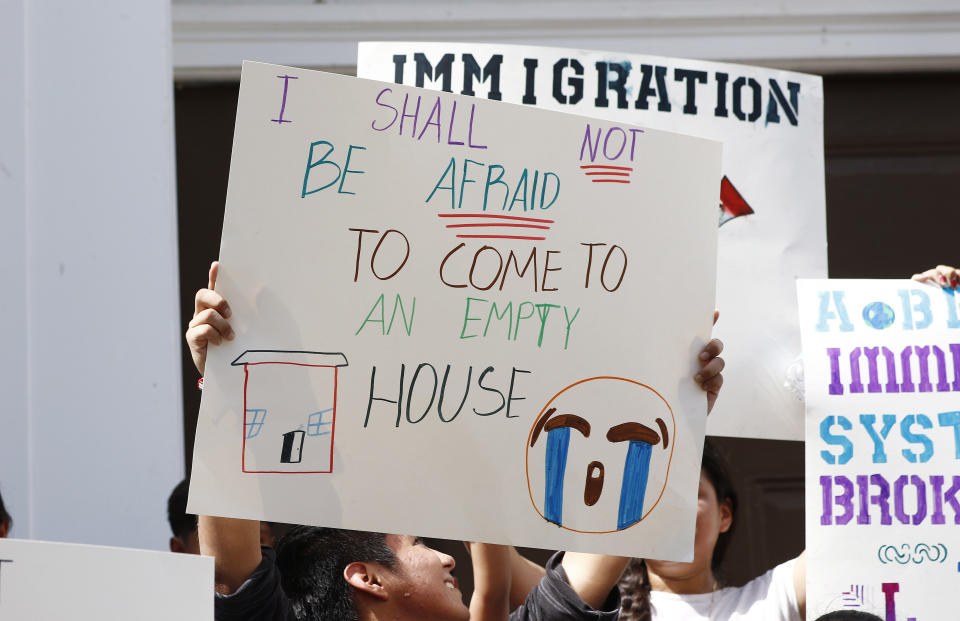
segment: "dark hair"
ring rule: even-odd
[[[714,572],[718,571],[721,565],[736,525],[737,497],[729,471],[728,463],[719,445],[707,438],[704,444],[702,464],[702,471],[714,487],[718,503],[722,504],[727,501],[733,518],[730,528],[725,532],[719,533],[711,561],[711,568]]]
[[[168,519],[173,535],[182,538],[195,532],[198,525],[198,520],[196,515],[186,513],[187,500],[189,484],[189,479],[183,479],[174,489],[168,498],[167,509]]]
[[[644,559],[632,558],[620,578],[618,585],[621,592],[621,610],[619,618],[625,621],[651,621],[650,598],[651,585]]]
[[[304,526],[296,526],[282,537],[276,544],[277,566],[281,574],[282,588],[291,601],[294,617],[300,621],[356,621],[358,617],[353,598],[353,590],[343,576],[344,569],[352,562],[376,562],[390,569],[395,565],[396,557],[386,543],[386,535],[379,533]]]
[[[883,621],[881,617],[867,612],[850,610],[838,610],[826,614],[818,618],[816,621]]]
[[[12,525],[12,518],[5,508],[2,497],[0,494],[0,524],[7,523],[8,525]]]
[[[621,618],[625,621],[651,621],[650,598],[651,585],[648,572],[644,560],[635,558],[630,561],[619,582],[619,586],[622,596]],[[703,450],[702,471],[715,489],[718,503],[729,502],[732,516],[736,517],[737,498],[728,469],[727,461],[717,444],[706,437]],[[722,562],[734,528],[735,518],[729,529],[718,536],[711,561],[711,569],[716,573]]]

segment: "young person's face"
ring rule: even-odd
[[[387,535],[387,545],[394,551],[397,560],[387,579],[391,599],[405,617],[434,620],[468,621],[470,612],[463,602],[462,595],[452,574],[455,564],[454,558],[426,546],[420,538],[406,535]]]
[[[721,502],[717,497],[715,487],[701,470],[698,492],[698,504],[694,550],[694,560],[690,563],[685,563],[647,560],[648,568],[661,577],[677,579],[710,570],[713,552],[720,534],[729,530],[732,525],[732,512],[728,501]]]

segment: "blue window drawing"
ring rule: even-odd
[[[333,411],[333,407],[328,409],[312,413],[308,416],[307,435],[310,436],[316,436],[329,435],[331,431],[332,421],[323,421],[324,415]]]
[[[246,439],[251,439],[257,437],[259,434],[263,425],[267,411],[264,409],[246,409],[246,421],[245,423]]]

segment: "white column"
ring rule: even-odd
[[[14,344],[2,357],[4,427],[0,434],[0,485],[10,494],[15,536],[73,542],[163,548],[169,535],[165,520],[165,499],[182,474],[183,453],[180,375],[176,220],[173,133],[170,0],[13,0],[0,9],[0,44],[6,52],[3,70],[14,72],[13,88],[5,81],[0,129],[3,160],[10,150],[15,182],[2,186],[2,297],[15,299],[3,308],[2,342]]]
[[[0,393],[3,397],[0,406],[0,491],[7,509],[14,516],[14,536],[26,536],[29,532],[28,508],[30,503],[29,474],[27,454],[28,426],[27,368],[29,363],[27,344],[26,216],[25,129],[26,96],[25,89],[25,0],[8,0],[0,5],[0,68],[0,144],[0,341],[2,348],[0,359]]]

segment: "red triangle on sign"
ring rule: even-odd
[[[730,220],[737,217],[752,214],[755,212],[729,180],[727,176],[723,176],[721,183],[720,208],[720,219],[719,223],[721,226]]]
[[[727,176],[723,176],[721,183],[721,191],[720,200],[722,210],[732,217],[737,217],[754,213],[753,210],[746,201],[729,180]]]

